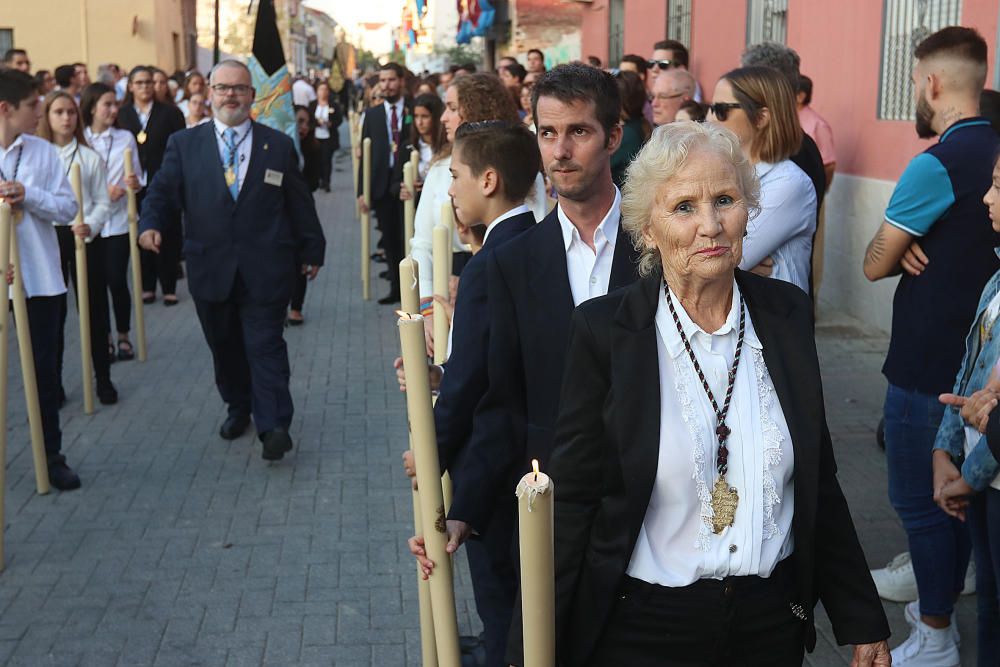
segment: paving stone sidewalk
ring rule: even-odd
[[[111,368],[122,402],[83,416],[75,317],[67,325],[65,384],[70,400],[62,411],[65,453],[84,481],[80,492],[36,496],[15,344],[11,344],[6,513],[6,568],[0,576],[0,664],[15,666],[358,666],[391,667],[420,664],[414,567],[403,542],[411,532],[411,500],[398,458],[407,436],[403,403],[389,368],[398,346],[392,309],[374,302],[388,287],[373,277],[373,301],[361,301],[358,261],[358,225],[353,216],[349,159],[340,159],[332,194],[316,193],[328,241],[327,264],[306,295],[306,326],[287,329],[296,413],[292,431],[297,448],[282,462],[270,465],[261,460],[259,442],[250,434],[230,443],[216,436],[225,411],[213,385],[211,360],[183,281],[180,307],[147,306],[150,361],[118,363]],[[878,372],[886,338],[830,313],[818,328],[829,416],[844,485],[870,561],[879,565],[906,547],[903,534],[886,499],[885,462],[873,439],[885,384]],[[459,558],[457,591],[462,633],[478,632],[464,558]],[[821,621],[821,640],[809,665],[845,665],[845,651],[836,648],[828,624]],[[964,598],[959,621],[967,639],[966,664],[973,664],[973,603]],[[901,605],[886,605],[899,641],[905,636]]]

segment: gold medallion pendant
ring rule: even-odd
[[[142,130],[136,135],[136,139],[139,144],[143,144],[147,141],[147,136],[146,131]]]
[[[227,167],[225,174],[225,178],[226,184],[230,187],[235,184],[236,180],[236,175],[235,170],[231,167]]]
[[[724,478],[720,477],[715,484],[711,496],[711,505],[713,510],[712,529],[715,534],[720,534],[724,529],[733,525],[739,501],[738,491],[727,484]]]

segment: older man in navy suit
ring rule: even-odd
[[[264,460],[280,460],[293,446],[288,431],[294,409],[289,390],[290,367],[283,332],[284,315],[297,270],[315,278],[323,261],[325,241],[309,189],[302,178],[293,144],[286,135],[250,120],[249,114],[254,95],[250,73],[244,64],[231,60],[218,63],[210,77],[214,121],[171,136],[161,168],[149,188],[142,207],[140,245],[156,253],[160,249],[162,226],[173,212],[184,211],[186,228],[185,252],[189,286],[214,362],[217,387],[229,410],[219,434],[225,439],[236,439],[247,429],[251,413],[261,439]]]

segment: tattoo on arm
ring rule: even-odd
[[[880,264],[884,257],[886,252],[886,246],[887,242],[885,237],[884,230],[880,228],[868,246],[866,252],[864,262],[866,267],[872,266]]]

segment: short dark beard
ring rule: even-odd
[[[400,95],[396,94],[398,95],[396,95],[392,97],[387,96],[383,96],[383,99],[391,105],[396,103],[400,98]]]
[[[916,132],[921,139],[928,139],[937,136],[937,132],[932,127],[935,112],[923,96],[919,96],[916,105],[916,115],[915,126]]]

